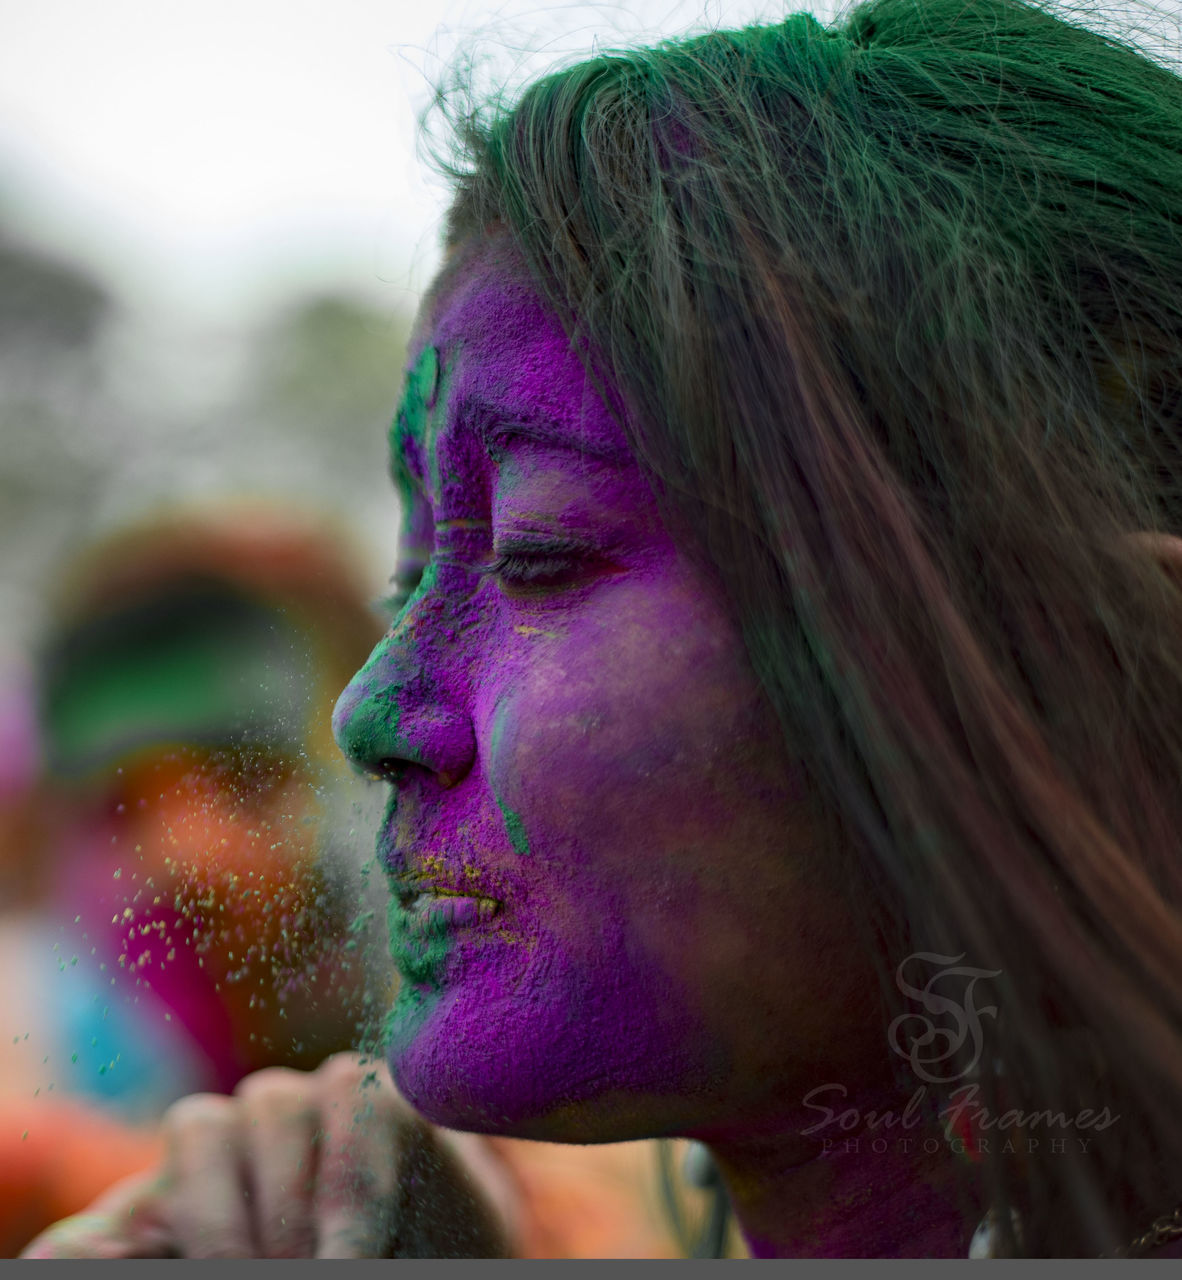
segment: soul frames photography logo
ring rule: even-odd
[[[934,1154],[943,1146],[974,1161],[988,1154],[1088,1152],[1097,1135],[1121,1119],[1107,1109],[992,1110],[983,1100],[976,1077],[987,1044],[982,1018],[997,1019],[997,1006],[988,1001],[988,982],[1003,973],[962,964],[965,955],[952,956],[918,951],[905,958],[895,970],[895,983],[912,1007],[894,1017],[886,1033],[892,1051],[907,1061],[913,1074],[921,1081],[901,1109],[863,1110],[849,1103],[847,1087],[836,1082],[817,1086],[803,1097],[803,1105],[819,1117],[801,1132],[821,1139],[824,1153],[835,1149],[882,1154],[889,1151]],[[932,1101],[941,1102],[935,1111],[943,1130],[942,1141],[921,1127],[931,1114]],[[927,981],[917,986],[926,971]]]

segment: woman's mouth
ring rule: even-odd
[[[489,898],[461,893],[435,886],[420,886],[404,889],[395,894],[407,933],[432,932],[438,929],[459,928],[491,920],[500,910],[500,902]]]

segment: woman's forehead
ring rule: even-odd
[[[423,303],[411,343],[404,395],[391,444],[401,454],[429,451],[448,436],[469,429],[492,434],[503,431],[621,461],[631,457],[622,430],[588,380],[584,367],[557,316],[540,298],[517,251],[507,237],[496,236],[456,251]]]
[[[427,344],[439,347],[452,337],[483,293],[500,291],[507,299],[515,296],[523,304],[528,298],[540,305],[522,257],[508,234],[503,231],[464,241],[449,250],[442,267],[426,291],[415,319],[408,348],[408,368],[414,368]]]

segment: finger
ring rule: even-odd
[[[159,1211],[160,1170],[151,1170],[130,1176],[113,1185],[85,1212],[55,1224],[37,1236],[21,1253],[22,1258],[52,1259],[73,1258],[167,1258],[176,1256],[175,1242]]]
[[[313,1214],[313,1191],[316,1165],[314,1150],[317,1114],[313,1099],[313,1077],[307,1073],[275,1068],[257,1072],[245,1078],[234,1092],[241,1104],[240,1129],[253,1208],[253,1233],[262,1257],[270,1258],[311,1258],[315,1249],[316,1236]]]
[[[164,1209],[183,1256],[189,1258],[247,1257],[258,1254],[250,1227],[250,1209],[244,1173],[238,1101],[221,1095],[199,1094],[183,1098],[169,1109],[164,1118],[166,1145],[165,1173],[167,1190]]]
[[[315,1202],[318,1258],[386,1257],[392,1235],[394,1211],[398,1193],[398,1135],[403,1124],[418,1123],[395,1090],[383,1063],[364,1062],[352,1055],[340,1055],[328,1061],[315,1073],[323,1079]]]

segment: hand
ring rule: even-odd
[[[476,1137],[435,1129],[413,1113],[398,1094],[383,1064],[338,1054],[311,1074],[273,1067],[244,1078],[232,1097],[202,1093],[179,1100],[164,1116],[166,1155],[162,1166],[115,1184],[84,1213],[54,1225],[35,1239],[21,1255],[26,1258],[245,1257],[505,1257],[519,1216],[513,1183],[487,1143]]]

